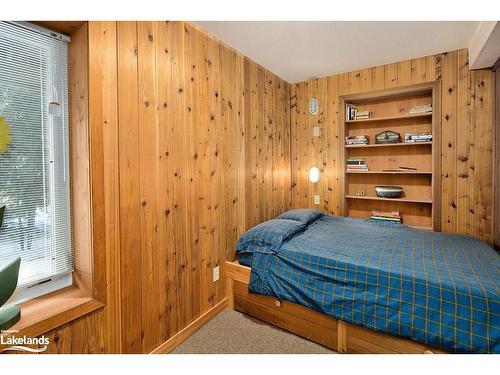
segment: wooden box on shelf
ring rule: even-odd
[[[440,97],[439,92],[440,87],[438,82],[434,82],[398,88],[342,96],[340,103],[342,124],[341,128],[343,139],[348,136],[368,136],[370,144],[344,145],[341,163],[344,167],[344,171],[341,175],[344,200],[342,210],[345,216],[368,218],[372,210],[388,211],[399,210],[405,224],[425,229],[440,230],[439,225],[440,168],[438,162],[440,153],[439,126]],[[395,199],[378,197],[374,191],[377,185],[395,185],[403,187],[402,197]],[[387,130],[400,133],[402,141],[398,143],[379,144],[375,143],[376,135]],[[346,170],[347,158],[364,159],[368,167],[367,171]],[[405,135],[409,133],[432,133],[432,139],[421,142],[405,143]],[[346,105],[356,108],[358,112],[369,112],[371,117],[362,119],[346,119]],[[410,113],[410,109],[430,104],[432,108],[420,113]],[[354,194],[361,190],[366,193],[362,196]]]

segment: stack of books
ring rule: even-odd
[[[348,145],[365,145],[369,144],[369,137],[366,135],[359,135],[357,136],[347,136],[345,139],[345,144]]]
[[[346,164],[347,162],[346,169],[348,171],[368,171],[368,167],[366,164],[365,159],[359,158],[348,158]]]
[[[372,112],[368,111],[356,111],[355,118],[356,120],[369,119],[371,116]]]
[[[432,133],[430,132],[422,132],[418,133],[409,133],[405,134],[405,143],[426,142],[432,142]]]
[[[432,105],[430,104],[425,104],[421,105],[415,105],[410,108],[409,113],[410,114],[416,114],[423,113],[432,112]]]
[[[354,104],[350,103],[346,103],[346,121],[355,120],[356,118],[357,109]]]
[[[386,212],[382,211],[377,211],[373,210],[375,211],[371,211],[371,219],[373,220],[391,222],[401,223],[402,219],[401,215],[399,211],[390,211]]]

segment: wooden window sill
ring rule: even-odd
[[[18,331],[15,336],[24,335],[31,337],[36,337],[60,326],[90,313],[104,306],[103,303],[85,294],[82,290],[75,286],[71,286],[20,304],[21,314],[21,320],[8,330],[10,331]],[[4,333],[4,335],[9,335],[9,333]]]

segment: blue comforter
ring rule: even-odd
[[[500,256],[483,241],[462,235],[424,231],[390,223],[376,223],[365,220],[342,217],[324,216],[310,224],[287,240],[277,250],[259,246],[241,255],[240,262],[252,267],[249,292],[273,296],[299,304],[341,320],[377,331],[411,339],[452,352],[500,353]]]

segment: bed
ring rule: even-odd
[[[483,241],[464,235],[440,233],[413,229],[400,224],[373,222],[368,220],[329,216],[310,210],[292,210],[275,219],[262,223],[246,232],[239,240],[237,248],[239,264],[229,265],[230,282],[235,304],[243,311],[266,320],[340,351],[347,351],[347,341],[359,346],[361,340],[375,345],[392,338],[404,348],[404,340],[414,343],[419,350],[440,351],[460,353],[500,353],[500,295],[498,281],[500,277],[500,256]],[[299,323],[278,316],[272,309],[282,309],[286,305],[289,316],[302,319]],[[380,347],[396,352],[388,344]],[[365,344],[366,351],[378,351]]]

